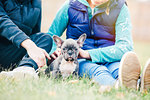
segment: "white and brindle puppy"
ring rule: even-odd
[[[78,39],[79,40],[68,39],[64,41],[59,37],[55,35],[54,34],[53,39],[56,44],[58,48],[61,48],[61,55],[54,60],[45,71],[46,74],[50,75],[50,72],[52,72],[52,76],[53,78],[57,78],[61,76],[63,77],[63,79],[68,77],[73,74],[77,75],[78,74],[79,66],[77,58],[79,53],[79,49],[82,47],[84,42],[86,38],[86,34],[82,34]]]

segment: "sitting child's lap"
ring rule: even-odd
[[[113,78],[116,78],[114,79],[118,78],[118,74],[120,62],[114,62],[110,63],[100,64],[94,63],[88,60],[84,59],[80,59],[78,60],[79,62],[79,75],[83,76],[81,75],[86,74],[91,78],[93,74],[97,73],[98,72],[111,74]]]

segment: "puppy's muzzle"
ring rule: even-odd
[[[74,60],[74,58],[70,57],[69,56],[66,60],[66,61],[70,61],[73,62]]]

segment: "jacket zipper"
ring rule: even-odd
[[[91,36],[94,37],[93,24],[93,20],[94,10],[90,9],[92,10],[92,17],[90,22],[91,30]]]
[[[21,22],[23,22],[23,5],[21,3],[20,8],[21,18]]]

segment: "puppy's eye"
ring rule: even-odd
[[[75,52],[76,51],[79,49],[75,48]]]

